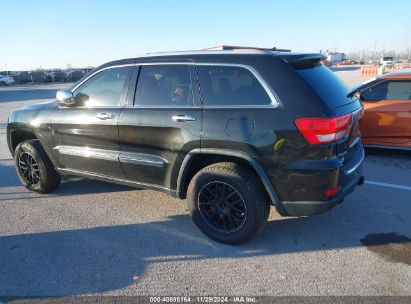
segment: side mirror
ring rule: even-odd
[[[75,104],[75,100],[73,95],[71,91],[67,90],[60,90],[56,92],[56,97],[58,105],[67,107],[71,106]]]

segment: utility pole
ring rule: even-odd
[[[373,60],[376,61],[377,53],[376,49],[377,51],[377,41],[374,41],[374,53]]]
[[[4,66],[5,66],[6,76],[8,76],[8,74],[7,65],[5,61]]]

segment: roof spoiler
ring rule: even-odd
[[[291,64],[296,65],[300,65],[313,64],[321,62],[326,60],[327,57],[323,54],[319,53],[305,53],[307,54],[301,53],[303,54],[285,54],[281,56],[285,61]]]

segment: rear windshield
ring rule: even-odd
[[[321,64],[313,66],[298,67],[297,70],[298,73],[306,82],[317,94],[323,101],[332,107],[338,107],[355,101],[347,97],[350,91],[349,90],[339,77],[338,77],[329,69]]]

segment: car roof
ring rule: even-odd
[[[212,50],[190,51],[169,52],[151,53],[143,54],[137,57],[113,61],[102,65],[98,69],[105,67],[116,65],[120,65],[151,61],[161,61],[165,62],[174,60],[183,61],[209,62],[213,60],[220,62],[225,60],[229,61],[247,57],[254,57],[261,56],[280,57],[288,62],[296,62],[304,60],[315,60],[317,61],[325,59],[325,55],[318,53],[305,53],[289,52],[253,49],[237,49],[233,50]]]
[[[411,70],[407,71],[398,71],[385,74],[384,74],[380,77],[383,79],[411,79]]]

